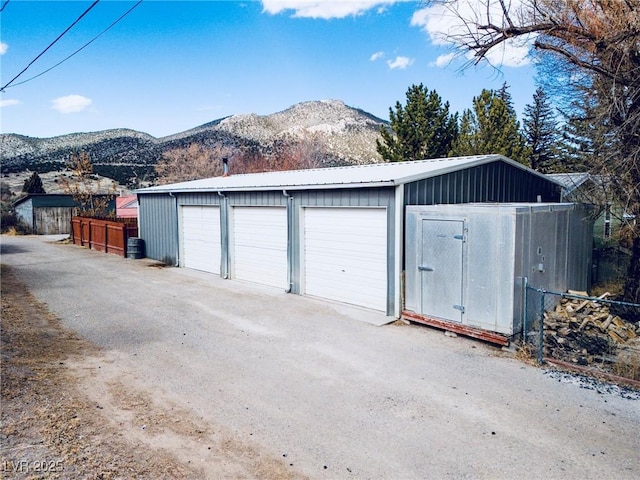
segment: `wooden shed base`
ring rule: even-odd
[[[494,344],[504,346],[508,346],[510,342],[509,337],[501,334],[457,323],[446,321],[404,310],[402,311],[402,319],[412,322],[420,323],[466,336],[476,338]]]

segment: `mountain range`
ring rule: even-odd
[[[154,137],[146,133],[128,129],[115,129],[86,133],[74,133],[48,138],[38,138],[15,134],[0,134],[0,155],[3,173],[14,173],[28,170],[40,172],[63,171],[72,153],[85,152],[89,154],[97,174],[114,179],[125,186],[153,177],[153,168],[164,152],[197,144],[207,148],[222,144],[233,149],[253,149],[262,153],[273,151],[276,145],[290,144],[311,138],[318,139],[328,164],[339,165],[373,163],[382,161],[376,150],[376,139],[380,139],[380,128],[389,124],[385,121],[359,109],[348,106],[338,100],[304,102],[294,105],[283,111],[268,115],[244,114],[230,116],[213,121],[183,132],[159,138]]]

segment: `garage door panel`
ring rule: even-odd
[[[220,240],[220,213],[218,207],[208,206],[182,206],[182,216],[183,266],[212,273],[220,273],[220,257],[221,253]]]
[[[233,218],[233,269],[235,278],[286,289],[287,283],[287,221],[286,208],[278,207],[234,207]]]
[[[321,279],[316,286],[319,292],[331,292],[331,296],[326,295],[313,295],[316,296],[350,304],[372,308],[379,310],[383,310],[379,289],[372,289],[370,285],[361,285],[362,291],[358,297],[356,298],[346,290],[339,291],[334,289],[336,285],[323,279]]]
[[[379,274],[386,278],[386,269],[383,273],[382,269],[362,269],[362,263],[370,261],[385,262],[385,259],[374,260],[370,257],[364,255],[359,251],[360,255],[346,254],[350,252],[344,251],[345,255],[333,255],[325,254],[311,255],[307,252],[307,259],[311,256],[312,260],[307,262],[307,270],[313,271],[317,269],[320,270],[327,270],[346,271],[356,275],[360,272],[363,276],[367,276],[375,274]]]
[[[326,242],[324,247],[320,248],[314,247],[305,250],[313,255],[344,258],[347,253],[357,258],[374,259],[378,261],[386,261],[386,256],[380,255],[381,245],[363,244],[350,244],[345,241],[341,242]]]
[[[349,275],[346,280],[357,280],[357,286],[360,290],[365,287],[377,289],[380,287],[380,283],[387,279],[380,276],[372,277],[361,274],[359,275]],[[332,270],[325,269],[322,274],[314,278],[316,285],[322,285],[335,288],[336,283],[334,279],[329,278],[327,274],[331,274]],[[349,290],[347,289],[336,289],[336,292],[342,293],[342,290]],[[358,294],[362,295],[363,291],[359,291]]]
[[[304,277],[305,293],[312,295],[385,311],[387,295],[387,252],[386,209],[374,208],[320,208],[306,208],[304,216]]]

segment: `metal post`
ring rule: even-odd
[[[523,322],[523,344],[527,343],[528,339],[527,323],[528,311],[528,277],[524,276],[523,279],[523,286],[524,290],[523,299],[523,316],[522,314]]]
[[[538,358],[537,360],[539,365],[543,365],[543,360],[544,326],[544,318],[545,296],[545,290],[539,290],[541,294],[540,309],[540,316],[539,339],[539,343]]]

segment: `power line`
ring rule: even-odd
[[[93,4],[89,7],[68,27],[52,42],[39,54],[19,73],[12,79],[0,89],[0,92],[4,91],[5,89],[19,77],[36,61],[47,51],[56,43],[72,28],[92,9],[98,4],[100,0],[95,0]]]
[[[88,42],[78,49],[56,64],[40,73],[21,82],[17,83],[11,86],[14,87],[21,85],[41,76],[47,73],[58,66],[77,54],[92,43],[118,23],[132,11],[141,4],[144,0],[140,0],[116,20],[101,32],[93,38]],[[8,87],[6,85],[3,89]]]
[[[0,8],[0,14],[5,9],[8,4],[10,0],[5,0]]]

